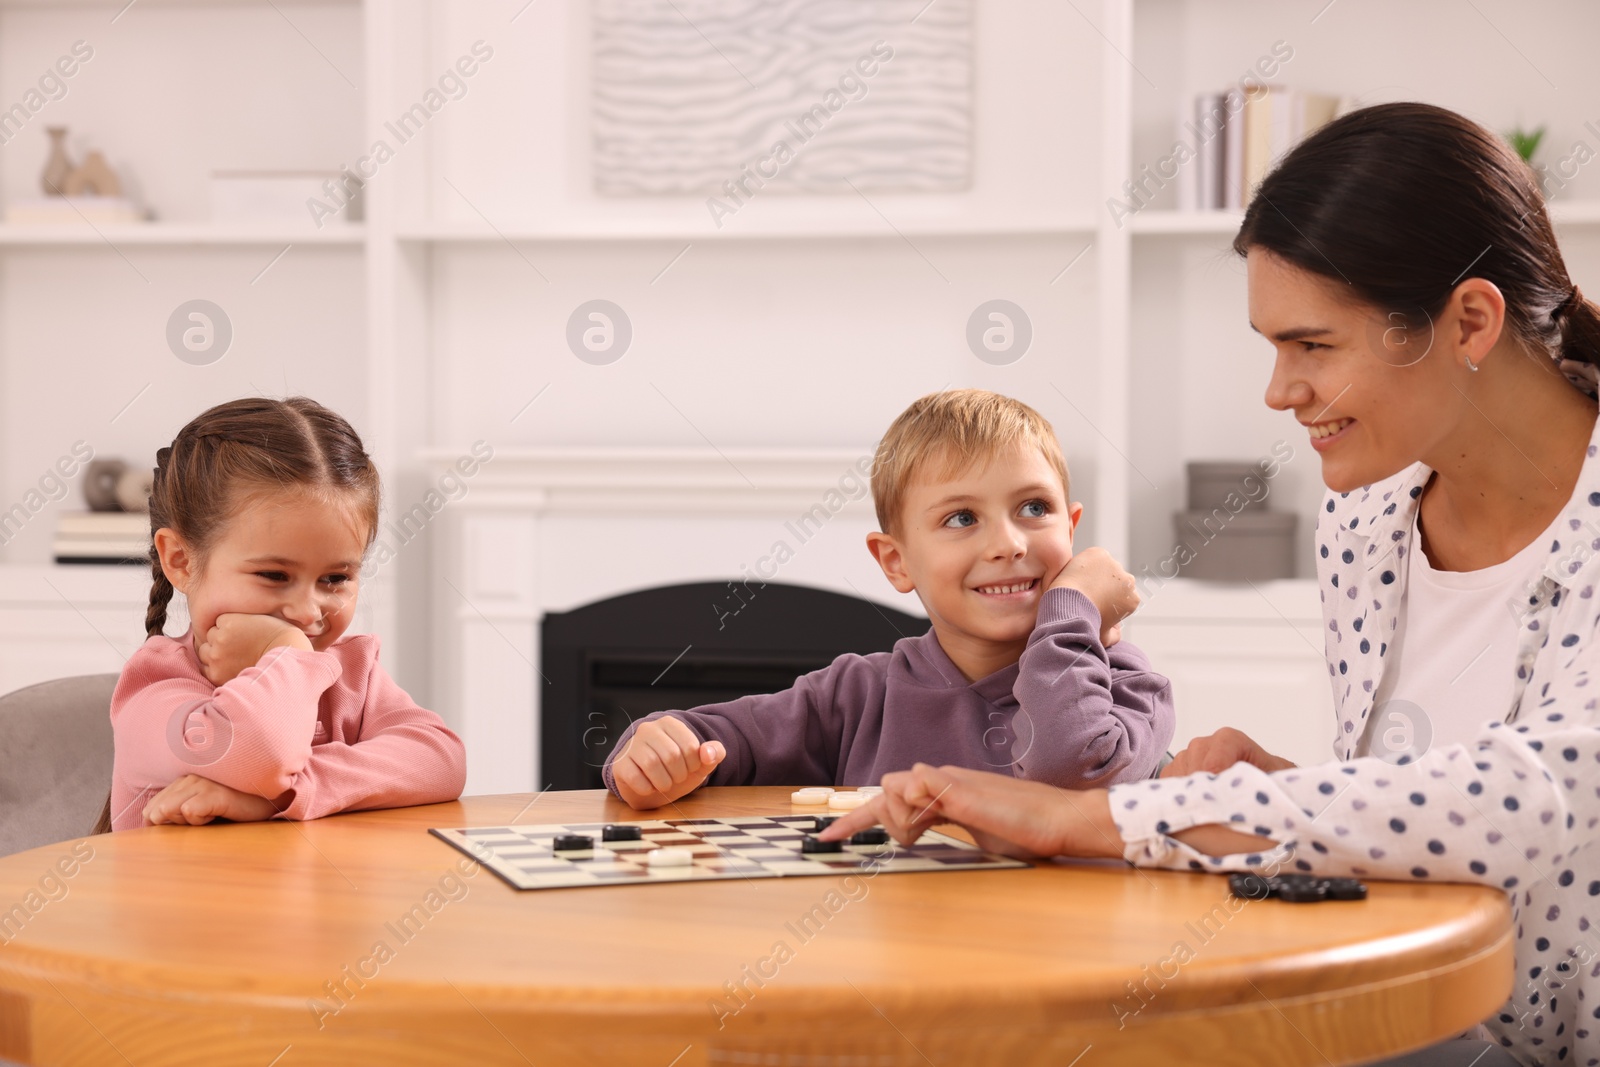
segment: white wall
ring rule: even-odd
[[[1042,2],[978,7],[975,185],[970,195],[928,198],[826,198],[821,207],[778,194],[756,199],[728,227],[804,212],[875,226],[880,236],[843,242],[770,240],[695,245],[657,279],[688,242],[651,240],[549,245],[442,245],[432,253],[425,313],[431,323],[428,410],[407,416],[427,423],[426,443],[459,448],[480,437],[499,444],[606,443],[751,445],[870,444],[914,396],[952,384],[992,387],[1027,398],[1056,423],[1071,458],[1094,450],[1093,252],[1060,275],[1087,242],[1075,236],[903,239],[879,215],[997,222],[1059,217],[1088,198],[1096,176],[1096,115],[1069,106],[1097,91],[1099,42],[1070,10]],[[99,453],[147,457],[205,405],[246,392],[308,392],[363,424],[366,404],[361,247],[293,248],[257,280],[279,247],[164,249],[89,245],[81,249],[0,249],[5,411],[0,496],[14,499],[76,437],[91,440]],[[74,150],[98,146],[163,221],[207,219],[206,173],[221,166],[331,167],[360,155],[393,109],[361,119],[363,72],[359,6],[322,4],[207,8],[139,5],[110,25],[111,8],[0,8],[0,99],[14,100],[72,40],[90,40],[96,53],[56,101],[0,152],[0,196],[33,195],[46,150],[45,123],[71,126]],[[478,210],[504,230],[555,218],[660,214],[663,204],[598,199],[589,192],[583,4],[536,4],[510,24],[505,3],[435,5],[427,51],[395,78],[420,93],[479,37],[497,52],[378,183],[425,159],[422,176],[402,193],[406,220],[482,223]],[[595,295],[618,301],[635,322],[634,349],[615,366],[589,367],[566,351],[562,334],[571,309]],[[235,347],[215,366],[181,365],[164,346],[165,319],[180,301],[214,299],[234,319]],[[1017,365],[992,368],[971,356],[963,336],[971,309],[996,296],[1019,302],[1034,321],[1033,347]],[[49,539],[33,532],[0,551],[4,562],[44,562]],[[711,230],[702,202],[675,204],[684,219]],[[514,427],[508,419],[547,382],[551,389]],[[1084,461],[1076,495],[1086,499],[1094,481]]]
[[[902,238],[881,217],[1009,220],[1060,216],[1089,197],[1098,163],[1095,115],[1053,105],[1093,96],[1098,78],[1098,41],[1068,8],[1042,3],[977,5],[975,189],[951,197],[830,197],[819,203],[764,192],[724,223],[728,232],[802,214],[870,227],[881,236],[841,241],[752,240],[717,244],[702,200],[648,201],[596,197],[589,189],[584,5],[535,5],[509,29],[476,8],[453,6],[437,13],[432,72],[481,37],[497,48],[465,99],[453,104],[432,145],[434,179],[427,198],[434,219],[481,225],[480,213],[504,231],[569,218],[666,216],[706,232],[707,239],[442,247],[433,256],[433,345],[438,373],[431,414],[438,444],[451,445],[481,436],[514,444],[869,445],[912,398],[949,385],[978,385],[1023,396],[1053,420],[1071,457],[1091,455],[1096,432],[1056,391],[1056,385],[1090,415],[1095,390],[1093,253],[1060,274],[1088,242],[1079,237]],[[603,368],[584,364],[567,352],[562,334],[571,309],[593,297],[621,304],[634,324],[634,346],[620,362]],[[1035,332],[1031,351],[1016,365],[992,368],[973,357],[964,340],[967,317],[980,302],[997,297],[1016,301],[1030,314]],[[1042,38],[1054,38],[1047,62],[1022,62]],[[546,384],[550,390],[513,426],[508,420]],[[1086,461],[1075,495],[1086,498],[1093,481]]]

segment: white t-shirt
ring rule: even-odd
[[[1520,611],[1547,561],[1554,525],[1505,562],[1471,572],[1437,571],[1426,558],[1419,530],[1413,524],[1406,590],[1373,705],[1356,754],[1381,756],[1395,761],[1400,752],[1415,758],[1423,751],[1469,741],[1491,721],[1504,721],[1511,705],[1521,616]]]

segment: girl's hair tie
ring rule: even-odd
[[[1580,289],[1575,283],[1565,299],[1551,313],[1552,320],[1558,320],[1576,303],[1582,300]]]

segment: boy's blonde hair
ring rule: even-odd
[[[870,484],[881,531],[893,534],[900,523],[900,510],[906,491],[917,476],[943,480],[1020,445],[1038,448],[1060,477],[1064,494],[1070,500],[1070,480],[1066,462],[1051,424],[1036,411],[1020,401],[981,389],[956,389],[929,394],[919,398],[894,420],[877,447]]]

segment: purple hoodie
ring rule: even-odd
[[[707,785],[868,785],[918,762],[989,770],[1069,788],[1096,788],[1153,776],[1176,729],[1169,679],[1153,671],[1145,654],[1125,640],[1106,650],[1099,640],[1101,617],[1091,599],[1075,589],[1057,588],[1044,593],[1035,627],[1018,662],[969,684],[944,651],[933,631],[898,641],[891,652],[841,655],[825,668],[800,676],[790,689],[687,710],[652,713],[640,722],[673,714],[704,740],[721,741],[727,754],[709,778]],[[602,772],[608,788],[616,792],[611,763],[630,741],[638,722],[624,733]]]

